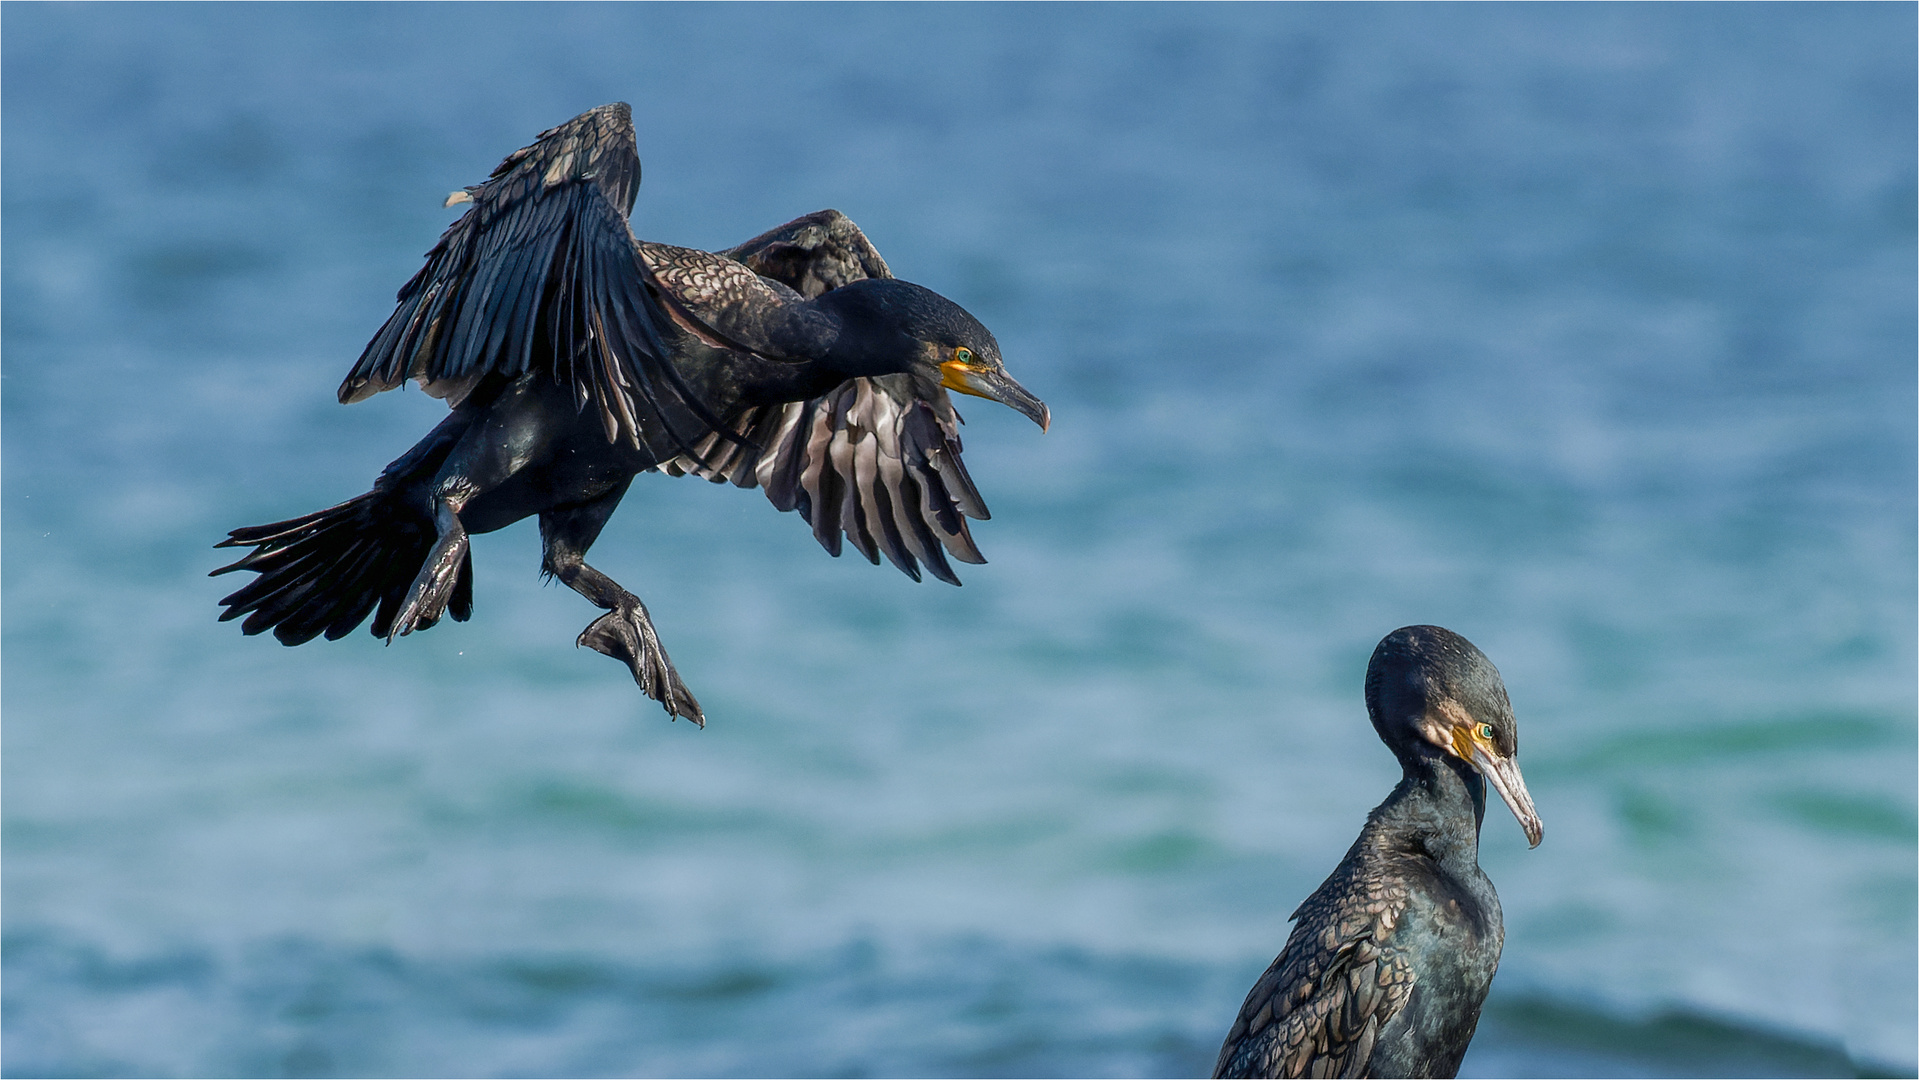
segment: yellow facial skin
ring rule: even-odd
[[[1532,847],[1537,847],[1543,837],[1543,827],[1515,759],[1501,754],[1497,747],[1492,725],[1475,720],[1465,708],[1451,699],[1442,699],[1423,720],[1422,727],[1429,741],[1472,765],[1494,788],[1522,826]]]
[[[974,354],[966,347],[957,347],[950,358],[941,364],[942,384],[945,388],[977,396],[988,396],[968,382],[968,376],[986,375],[986,369],[973,365]]]
[[[1453,754],[1470,763],[1480,753],[1497,758],[1498,752],[1494,743],[1494,733],[1490,725],[1472,723],[1469,718],[1466,724],[1449,724],[1450,738],[1450,748]]]
[[[1028,417],[1045,430],[1050,427],[1050,411],[1045,404],[1017,383],[1002,369],[982,361],[967,347],[957,345],[939,365],[942,387],[1004,404]]]

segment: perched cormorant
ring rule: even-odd
[[[1517,764],[1516,722],[1501,678],[1491,661],[1465,638],[1438,626],[1410,626],[1382,639],[1371,658],[1365,682],[1366,705],[1376,731],[1402,764],[1403,779],[1376,809],[1334,873],[1290,917],[1296,922],[1283,951],[1251,990],[1221,1049],[1215,1077],[1453,1077],[1470,1042],[1503,945],[1503,922],[1495,889],[1477,865],[1477,844],[1485,807],[1485,781],[1490,780],[1536,847],[1543,830]]]
[[[605,610],[577,641],[627,663],[640,687],[672,714],[704,724],[703,712],[674,669],[640,600],[582,560],[636,474],[652,469],[763,488],[778,509],[799,511],[834,556],[843,537],[876,565],[882,554],[917,581],[921,570],[958,585],[947,559],[984,563],[964,520],[989,515],[963,464],[949,389],[1002,402],[1047,428],[1050,411],[1005,372],[995,337],[968,312],[928,289],[896,279],[859,228],[835,210],[812,213],[719,254],[638,241],[627,223],[641,173],[629,106],[617,102],[580,115],[506,158],[486,182],[447,199],[473,204],[443,235],[337,392],[349,404],[413,379],[452,408],[449,417],[380,474],[371,491],[332,508],[274,524],[237,529],[221,545],[255,549],[214,574],[247,569],[261,576],[220,601],[249,635],[271,629],[284,645],[344,637],[372,613],[372,633],[388,639],[472,614],[472,574],[468,538],[538,514],[544,570]]]

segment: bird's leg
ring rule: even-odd
[[[431,627],[442,617],[470,555],[469,537],[457,514],[466,499],[462,496],[451,492],[442,492],[433,498],[433,517],[439,536],[388,630],[388,640]],[[456,620],[466,617],[461,610],[455,610]]]
[[[705,719],[700,705],[683,683],[661,643],[643,603],[603,574],[576,558],[570,570],[563,569],[555,575],[596,604],[612,609],[589,625],[576,642],[627,663],[640,687],[648,696],[660,702],[671,716],[684,716],[703,728]]]
[[[459,516],[471,501],[500,486],[544,452],[551,433],[544,423],[548,416],[533,397],[537,381],[525,376],[503,389],[478,420],[469,424],[433,475],[414,494],[423,500],[439,535],[388,629],[388,640],[434,625],[444,614],[462,576],[470,576],[470,549],[467,531]],[[470,607],[470,597],[454,607],[455,619],[464,619]]]
[[[660,702],[671,716],[684,717],[704,727],[703,711],[674,668],[640,599],[585,562],[583,556],[621,499],[631,478],[592,502],[541,513],[540,526],[543,543],[543,570],[608,612],[581,633],[576,642],[627,663],[637,683],[648,696]]]

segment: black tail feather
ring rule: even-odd
[[[246,546],[254,549],[236,561],[211,572],[213,576],[244,569],[260,576],[218,602],[226,608],[221,621],[247,616],[240,629],[250,636],[271,629],[277,639],[292,647],[324,634],[328,640],[340,639],[376,612],[372,633],[383,637],[429,553],[436,535],[431,521],[387,492],[378,489],[331,508],[281,522],[236,529],[218,547]],[[466,621],[472,611],[472,565],[468,552],[447,611],[457,621]]]

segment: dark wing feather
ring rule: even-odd
[[[760,449],[722,446],[716,434],[694,447],[706,464],[684,455],[661,466],[673,476],[694,474],[744,487],[760,486],[778,510],[798,510],[827,552],[839,556],[843,538],[875,565],[883,556],[918,581],[921,563],[938,579],[959,585],[948,559],[977,564],[986,562],[971,537],[966,518],[990,517],[960,458],[959,419],[944,394],[932,402],[912,396],[908,374],[849,380],[822,398],[746,410],[733,429]]]
[[[860,279],[893,277],[887,264],[857,225],[837,210],[827,209],[798,218],[741,244],[724,254],[753,268],[759,274],[787,285],[803,296],[812,297]]]
[[[1407,1002],[1416,979],[1410,965],[1393,944],[1393,933],[1407,905],[1406,891],[1383,875],[1336,874],[1297,910],[1287,946],[1252,989],[1224,1043],[1216,1066],[1215,1077],[1354,1077],[1363,1075],[1380,1033]]]
[[[542,134],[537,142],[505,158],[486,183],[466,190],[473,204],[428,254],[426,265],[399,291],[397,309],[372,340],[339,389],[340,400],[349,404],[415,377],[429,393],[459,402],[485,377],[545,373],[571,386],[579,406],[596,408],[610,441],[676,454],[723,426],[682,382],[659,337],[659,314],[644,286],[641,266],[627,219],[641,174],[629,108],[622,102],[593,110]]]
[[[918,581],[921,564],[938,579],[959,585],[949,561],[984,563],[965,519],[991,516],[962,464],[959,417],[943,387],[921,397],[908,374],[851,379],[817,399],[748,409],[732,425],[741,445],[723,446],[714,435],[694,447],[701,460],[686,455],[661,466],[672,475],[694,474],[744,487],[760,486],[780,511],[798,510],[828,553],[839,556],[843,539],[876,565],[882,556]],[[884,260],[854,223],[836,210],[824,210],[785,224],[722,254],[758,274],[809,299],[858,279],[892,277]]]

